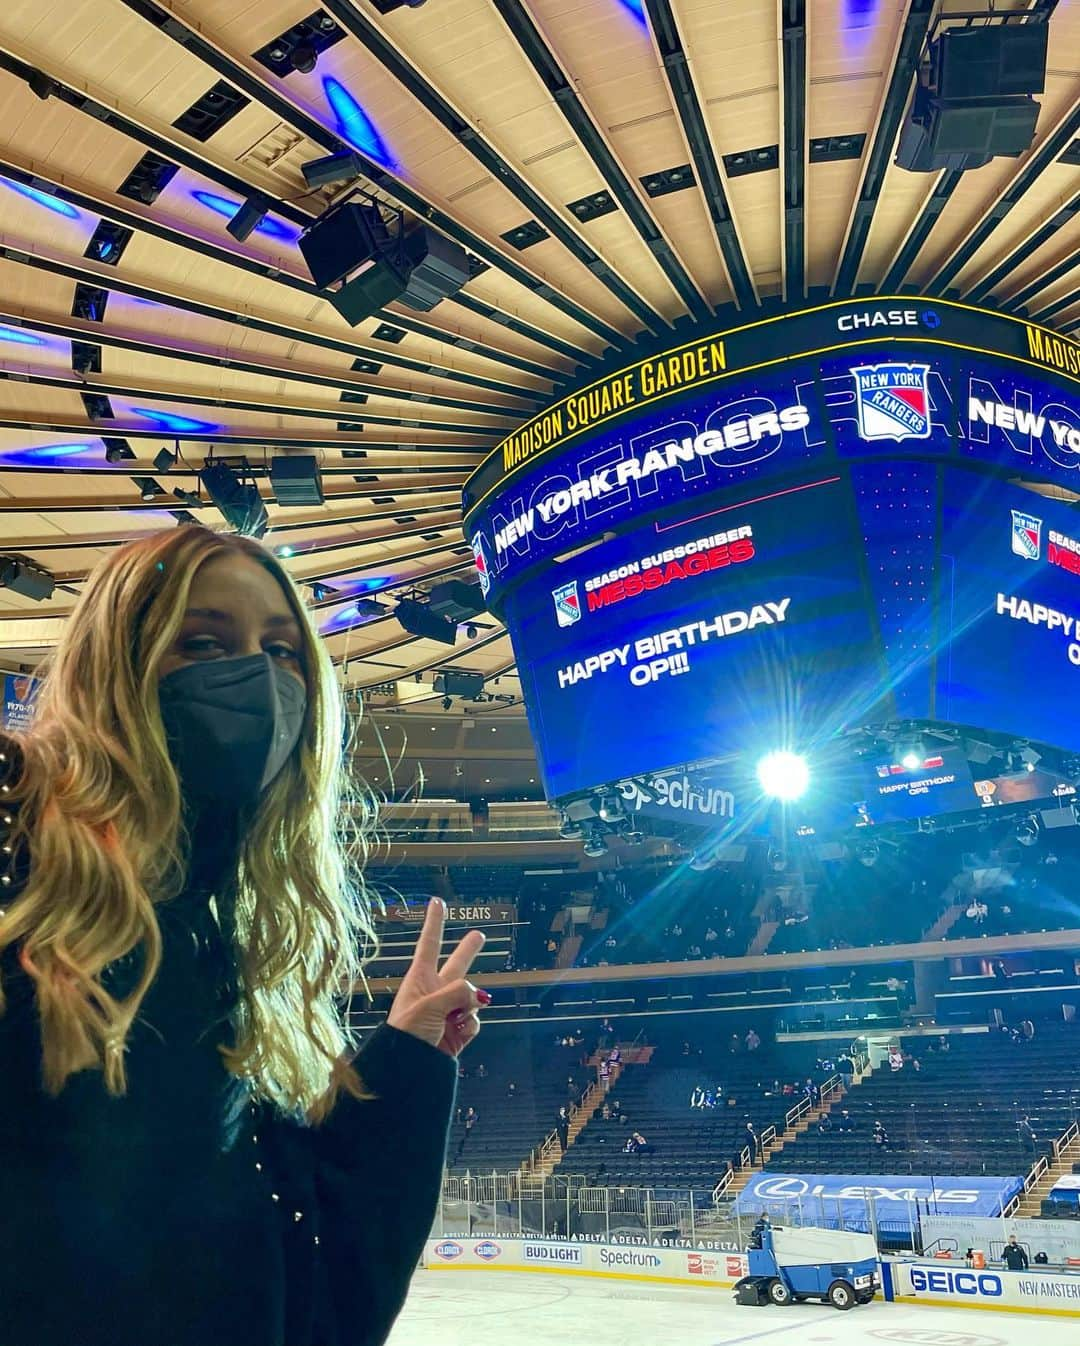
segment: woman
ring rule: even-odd
[[[291,579],[258,543],[189,526],[121,548],[91,578],[64,630],[27,734],[1,743],[0,970],[0,1346],[371,1346],[384,1340],[401,1306],[437,1202],[457,1056],[478,1031],[477,1008],[490,999],[464,979],[484,937],[470,932],[438,970],[445,907],[430,904],[414,958],[386,1020],[357,1055],[338,999],[359,977],[361,945],[371,946],[371,915],[359,874],[351,874],[340,829],[342,719],[333,670]]]

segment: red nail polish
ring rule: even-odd
[[[478,990],[476,993],[478,1001],[484,1006],[489,1006],[492,1002],[492,997],[486,990]]]

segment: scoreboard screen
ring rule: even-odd
[[[1080,722],[1071,712],[1080,665],[1080,517],[1067,501],[1080,487],[1080,345],[1018,320],[940,301],[883,300],[833,305],[703,338],[621,370],[558,402],[509,436],[465,486],[465,524],[487,601],[510,631],[548,797],[552,800],[645,773],[792,747],[805,752],[855,727],[906,717],[964,724],[1080,750]],[[951,771],[928,788],[864,790],[880,816],[903,817],[933,796],[953,807],[973,789],[964,772]]]

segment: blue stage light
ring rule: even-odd
[[[338,133],[354,148],[387,168],[395,168],[396,164],[385,143],[365,111],[350,92],[337,79],[327,75],[323,80],[323,86],[328,102],[336,120]]]
[[[0,326],[0,341],[23,345],[42,346],[46,344],[44,337],[34,333],[29,332],[24,329],[5,326]]]
[[[624,7],[631,11],[638,20],[645,24],[646,18],[644,6],[644,0],[620,0]]]
[[[132,413],[149,421],[163,430],[175,433],[194,433],[212,431],[218,428],[214,424],[184,416],[151,409],[132,407]]]
[[[25,184],[8,179],[0,179],[4,186],[15,192],[55,213],[62,215],[70,219],[78,219],[82,217],[80,211],[70,204],[56,197]]]

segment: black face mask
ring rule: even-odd
[[[183,793],[189,801],[209,801],[241,805],[253,803],[281,772],[299,740],[307,705],[307,691],[294,675],[277,665],[267,654],[197,662],[168,674],[160,680],[159,699],[170,755],[180,777]]]

